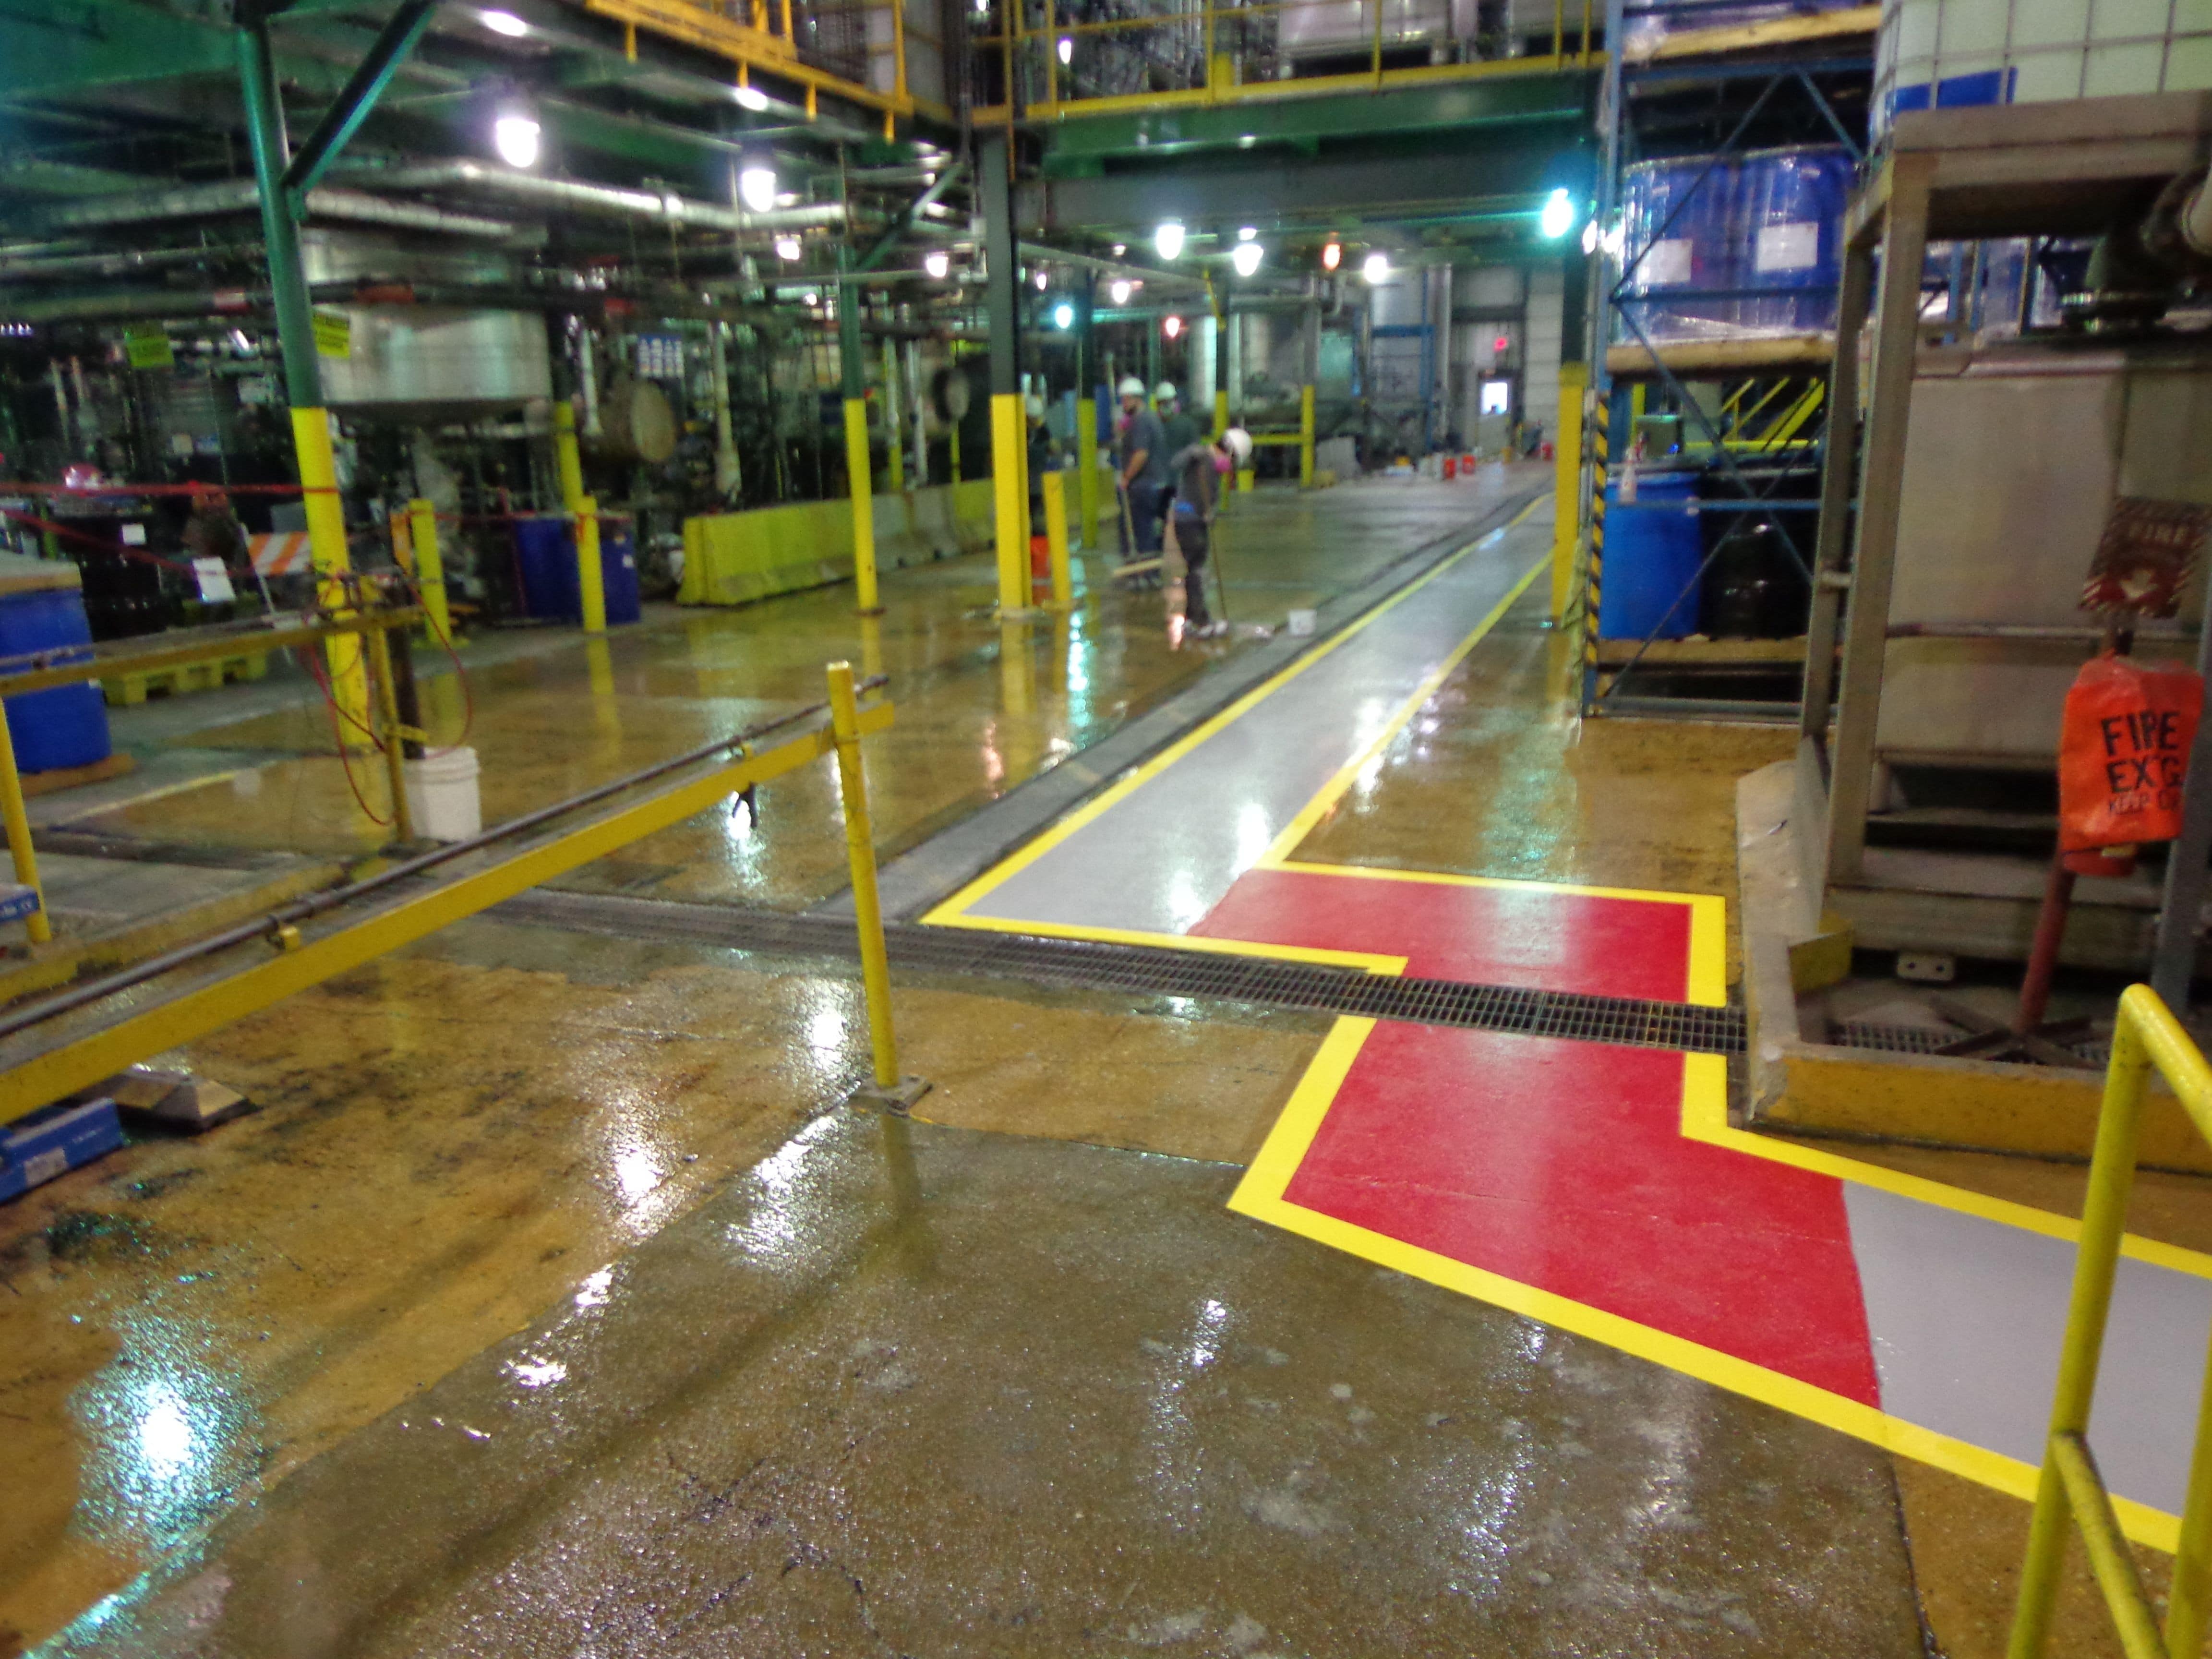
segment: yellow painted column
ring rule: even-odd
[[[1218,389],[1213,392],[1212,438],[1218,440],[1227,430],[1230,423],[1228,392],[1224,390]]]
[[[1580,532],[1580,492],[1583,404],[1589,376],[1587,364],[1563,363],[1560,368],[1558,433],[1555,448],[1555,529],[1551,573],[1550,618],[1555,625],[1565,620],[1571,598],[1575,559]]]
[[[44,900],[12,739],[4,714],[0,714],[0,820],[3,822],[15,880],[39,893],[39,908],[25,919],[27,937],[33,944],[46,943],[52,937],[51,925],[44,907]]]
[[[896,1091],[901,1083],[890,1009],[887,957],[877,882],[876,864],[860,743],[855,679],[849,662],[834,662],[828,668],[832,725],[848,850],[848,859],[869,1024],[874,1084],[879,1091]]]
[[[1315,471],[1316,416],[1315,387],[1310,384],[1301,387],[1300,410],[1300,466],[1299,479],[1301,489],[1313,487]]]
[[[424,608],[429,617],[434,639],[442,642],[452,641],[453,634],[434,509],[432,501],[418,498],[409,501],[410,536],[414,555],[416,579]]]
[[[1000,393],[992,397],[993,465],[999,601],[1001,612],[1021,613],[1030,609],[1027,505],[1023,483],[1023,400],[1019,393]]]
[[[872,512],[872,482],[865,398],[849,398],[844,400],[844,421],[853,526],[854,556],[858,610],[865,616],[880,613]]]
[[[1073,598],[1066,507],[1065,473],[1058,470],[1046,471],[1042,483],[1049,562],[1052,609],[1064,611],[1073,608]]]
[[[1078,467],[1078,501],[1082,542],[1086,550],[1097,546],[1100,494],[1096,398],[1079,398],[1076,404],[1078,428],[1075,448]]]
[[[329,414],[324,408],[292,409],[291,416],[313,563],[319,577],[318,603],[333,617],[349,614],[352,607],[346,581],[351,569],[342,505],[337,492]],[[341,740],[347,748],[366,748],[370,714],[365,648],[359,635],[332,637],[325,646],[332,695],[339,710]]]
[[[1240,493],[1251,493],[1256,487],[1256,468],[1244,467],[1238,470],[1236,475],[1237,489]]]
[[[555,447],[559,483],[564,508],[572,514],[578,511],[578,504],[585,496],[574,405],[564,398],[554,404]]]
[[[606,629],[605,608],[599,520],[595,498],[582,495],[576,503],[574,524],[582,625],[586,635],[604,635]]]

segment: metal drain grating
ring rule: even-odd
[[[964,976],[1003,979],[1051,988],[1133,992],[1626,1045],[1730,1054],[1744,1051],[1744,1025],[1741,1010],[1398,976],[1278,959],[908,925],[886,928],[888,955],[896,968]],[[496,908],[495,916],[625,937],[698,942],[759,953],[856,959],[850,921],[718,906],[538,889]]]
[[[1969,1034],[1951,1026],[1899,1025],[1845,1021],[1831,1027],[1826,1041],[1838,1046],[1901,1054],[1930,1054]],[[2093,1036],[2061,1045],[2100,1069],[2109,1064],[2111,1044],[2110,1036]]]

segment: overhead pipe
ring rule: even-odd
[[[261,197],[253,179],[233,179],[124,196],[105,197],[46,210],[40,219],[44,230],[93,229],[258,211]],[[307,194],[307,216],[476,237],[503,239],[516,234],[515,225],[413,204],[392,202],[352,189],[319,187]]]
[[[0,283],[53,281],[88,276],[125,276],[172,265],[232,259],[258,259],[264,252],[259,241],[185,248],[137,250],[126,249],[47,258],[17,257],[17,250],[0,246]]]
[[[453,188],[483,190],[538,205],[731,232],[785,230],[845,224],[848,214],[843,204],[830,203],[757,212],[665,192],[626,189],[496,167],[470,161],[456,160],[437,163],[385,168],[346,168],[341,173],[348,183],[367,189],[416,191]]]

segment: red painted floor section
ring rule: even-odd
[[[1408,975],[1487,984],[1681,1002],[1687,997],[1691,909],[1686,904],[1550,892],[1536,887],[1478,887],[1265,868],[1247,872],[1191,933],[1205,936],[1404,956]]]
[[[1869,1405],[1879,1406],[1878,1383],[1838,1181],[1682,1137],[1682,1057],[1671,1052],[1382,1021],[1366,1040],[1284,1194],[1292,1204],[1697,1343]],[[1194,932],[1218,938],[1407,956],[1407,974],[1620,996],[1683,998],[1688,969],[1688,908],[1680,904],[1269,870],[1249,872]]]

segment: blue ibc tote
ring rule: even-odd
[[[35,653],[54,653],[52,666],[91,659],[91,635],[83,604],[81,576],[73,564],[17,555],[0,556],[0,659],[16,659]],[[59,686],[5,699],[5,714],[19,771],[25,774],[80,768],[105,760],[112,753],[104,700],[97,681]],[[20,671],[29,665],[12,662],[8,666]]]
[[[1849,151],[1838,145],[1771,149],[1747,154],[1739,162],[1736,198],[1737,286],[1761,292],[1739,302],[1739,324],[1747,332],[1768,336],[1820,331],[1834,328],[1842,258],[1842,222],[1856,167]]]
[[[530,617],[581,623],[580,589],[574,542],[565,518],[551,515],[516,520],[513,530],[523,611]],[[601,575],[606,620],[610,626],[638,622],[642,612],[633,539],[628,528],[617,528],[603,521],[601,535]]]
[[[1618,472],[1608,485],[1600,589],[1599,635],[1607,639],[1680,638],[1699,631],[1701,590],[1697,577],[1704,558],[1700,519],[1692,504],[1698,476],[1695,471],[1640,474],[1635,503],[1620,502]]]
[[[1724,337],[1735,331],[1740,303],[1735,299],[1689,297],[1702,290],[1724,290],[1738,286],[1733,222],[1735,173],[1727,161],[1702,157],[1640,163],[1626,170],[1624,177],[1626,246],[1636,268],[1629,274],[1628,295],[1635,296],[1627,307],[1644,332],[1655,342]],[[1669,297],[1672,290],[1681,290],[1686,297]],[[1622,339],[1634,341],[1624,325]]]

